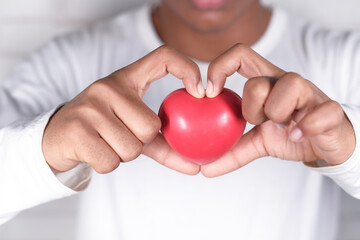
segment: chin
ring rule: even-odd
[[[225,19],[222,17],[203,18],[197,17],[197,19],[193,21],[192,21],[188,19],[184,20],[188,26],[189,27],[194,30],[199,32],[208,33],[214,33],[219,32],[225,30],[229,27],[231,23],[231,19]]]

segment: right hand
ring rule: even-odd
[[[45,130],[42,143],[43,153],[48,164],[54,171],[63,172],[72,169],[80,162],[87,163],[99,173],[109,173],[118,167],[120,163],[130,161],[136,158],[142,153],[154,159],[165,166],[186,174],[196,174],[201,170],[199,166],[183,159],[173,151],[159,132],[161,122],[157,115],[143,103],[142,98],[151,83],[169,73],[182,80],[187,90],[191,95],[200,98],[206,94],[201,82],[200,71],[195,63],[166,46],[162,46],[135,62],[92,84],[68,103],[59,109],[52,117]]]

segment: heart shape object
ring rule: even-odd
[[[199,99],[192,96],[184,89],[179,89],[169,94],[164,100],[159,110],[159,114],[162,124],[161,131],[169,145],[179,154],[185,158],[197,164],[202,165],[207,164],[219,158],[228,151],[238,142],[242,135],[246,126],[246,122],[242,115],[242,101],[241,97],[231,90],[225,88],[217,97],[213,98],[206,97]]]

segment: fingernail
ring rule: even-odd
[[[281,123],[275,123],[275,124],[279,129],[283,129],[287,126],[285,124]]]
[[[213,85],[211,81],[209,80],[208,79],[206,91],[206,95],[209,97],[212,95],[213,91]]]
[[[198,94],[199,94],[201,98],[205,96],[205,90],[201,81],[200,81],[198,85],[197,86]]]
[[[294,128],[290,133],[289,137],[291,141],[296,142],[300,140],[303,136],[303,135],[302,131],[298,128]]]

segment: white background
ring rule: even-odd
[[[0,82],[5,78],[13,66],[29,53],[53,37],[91,23],[97,20],[106,18],[126,9],[137,6],[148,0],[0,0]],[[31,240],[56,240],[74,240],[74,228],[77,196],[46,204],[26,211],[11,221],[0,227],[0,240],[18,240],[22,239]],[[353,29],[360,29],[360,18],[358,14],[360,7],[360,0],[346,0],[342,1],[336,0],[264,0],[265,2],[282,6],[296,14],[321,23],[329,27]],[[343,204],[339,240],[360,240],[360,201],[343,194]]]

